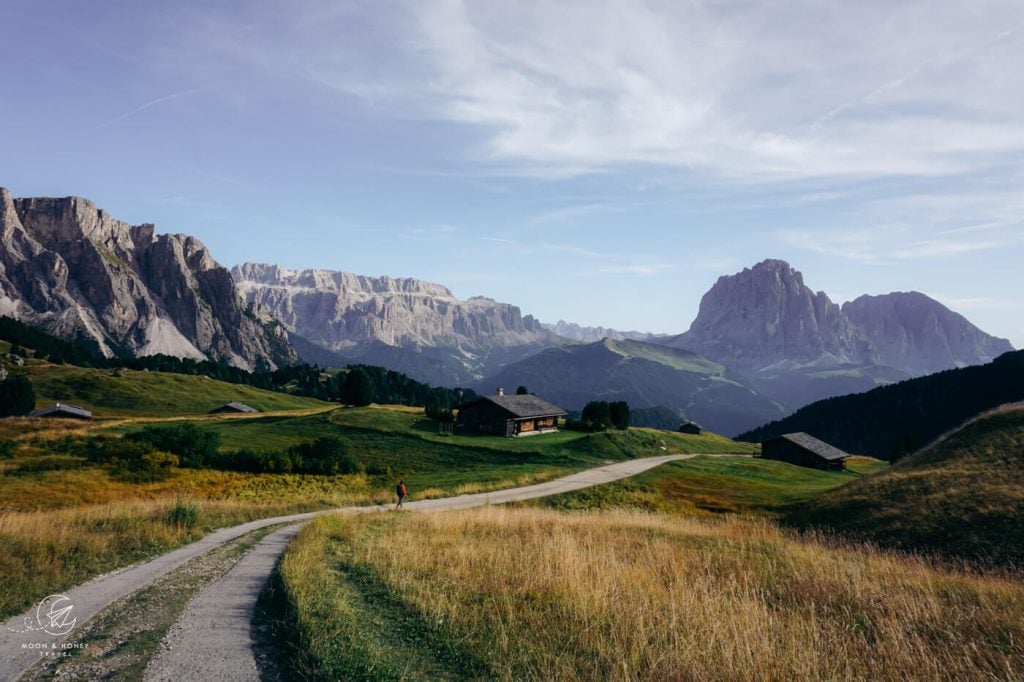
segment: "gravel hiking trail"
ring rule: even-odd
[[[146,680],[259,680],[250,633],[251,618],[260,593],[289,542],[305,522],[321,514],[378,512],[389,510],[393,505],[361,506],[263,519],[216,531],[195,542],[145,562],[98,577],[64,593],[78,623],[83,623],[114,601],[131,594],[192,559],[239,536],[266,526],[286,523],[291,525],[266,536],[226,574],[202,590],[189,604],[162,644],[146,672]],[[636,475],[667,462],[692,458],[698,455],[674,454],[611,463],[550,481],[523,487],[405,503],[404,510],[425,512],[453,510],[544,497],[598,485]],[[0,624],[0,681],[14,680],[43,656],[59,654],[63,647],[75,647],[74,632],[61,632],[60,628],[49,627],[55,634],[45,631],[36,608]]]

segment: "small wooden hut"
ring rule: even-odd
[[[485,396],[463,406],[458,412],[457,427],[465,432],[512,437],[525,436],[557,431],[558,419],[567,415],[563,409],[534,395],[505,395],[500,389],[497,395]]]
[[[851,455],[804,432],[799,432],[782,435],[762,442],[762,457],[807,467],[834,470],[842,470],[846,468],[846,459]]]
[[[242,402],[232,401],[209,411],[209,414],[226,413],[256,413],[260,411]]]
[[[58,402],[53,406],[39,409],[29,414],[30,417],[39,418],[66,418],[88,420],[93,418],[92,412],[86,409],[76,406]]]

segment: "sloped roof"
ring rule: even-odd
[[[841,460],[850,457],[849,453],[841,450],[804,432],[794,432],[796,433],[784,434],[763,442],[770,442],[776,440],[786,440],[827,460]]]
[[[566,416],[566,411],[561,408],[534,395],[491,395],[482,397],[475,402],[489,401],[510,413],[517,418],[543,417],[550,416]]]
[[[701,425],[693,421],[685,421],[680,425],[680,429],[681,428],[685,426],[690,426],[698,428],[702,428]]]
[[[217,411],[228,409],[239,412],[248,413],[254,413],[260,411],[242,402],[233,401],[227,403],[219,408],[216,408]]]
[[[63,403],[56,403],[54,406],[40,409],[33,412],[28,416],[33,417],[43,417],[57,415],[65,415],[74,417],[91,419],[93,415],[90,411],[80,407]]]

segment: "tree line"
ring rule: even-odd
[[[55,364],[68,364],[91,368],[146,370],[207,377],[220,381],[355,405],[366,405],[374,402],[427,407],[428,414],[437,414],[458,407],[460,402],[474,399],[478,396],[472,390],[433,387],[386,368],[364,365],[351,365],[337,373],[330,373],[316,365],[302,363],[269,371],[250,372],[221,361],[180,358],[161,354],[142,357],[103,357],[95,343],[79,340],[71,342],[53,336],[7,316],[0,316],[0,338],[12,344],[11,352],[26,358],[30,347],[36,359],[44,359]],[[26,379],[15,373],[5,381],[0,381],[0,416],[11,414],[24,414],[31,410],[34,397],[26,398]],[[14,411],[15,404],[20,409],[28,405],[23,411]]]
[[[938,436],[983,411],[1008,403],[1024,400],[1024,350],[1004,354],[989,364],[949,370],[877,388],[865,393],[828,398],[808,405],[789,416],[740,435],[737,440],[757,442],[786,433],[803,431],[849,452],[894,460],[925,446]]]

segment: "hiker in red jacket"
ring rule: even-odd
[[[403,500],[407,495],[407,491],[406,486],[403,480],[399,482],[396,488],[396,492],[398,500],[396,505],[396,509],[403,507]]]

